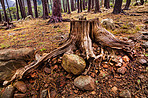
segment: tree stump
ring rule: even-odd
[[[123,49],[127,52],[130,52],[131,48],[132,45],[130,43],[122,41],[118,39],[111,33],[105,29],[99,26],[99,19],[87,20],[85,19],[87,18],[82,18],[78,20],[71,20],[70,25],[70,32],[69,37],[65,43],[60,47],[52,51],[44,56],[43,56],[40,58],[35,60],[35,61],[28,65],[23,68],[17,70],[13,77],[12,77],[10,81],[5,81],[4,84],[5,85],[15,80],[16,79],[21,79],[25,76],[27,75],[35,69],[37,68],[45,62],[52,58],[70,51],[72,51],[77,48],[78,49],[80,49],[82,53],[84,53],[87,58],[88,59],[86,60],[91,59],[90,61],[92,61],[98,58],[103,56],[103,51],[99,52],[102,54],[96,56],[93,51],[92,42],[94,42],[101,45],[102,46],[106,46],[117,49]],[[125,48],[126,46],[126,50]]]

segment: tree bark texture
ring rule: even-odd
[[[69,0],[67,0],[67,4],[68,10],[67,14],[70,14],[71,13],[70,9]]]
[[[80,0],[77,0],[77,5],[78,13],[80,13]]]
[[[26,19],[25,18],[26,16],[25,8],[22,0],[18,0],[19,5],[22,18]]]
[[[64,12],[67,12],[65,5],[65,0],[63,0],[63,6]]]
[[[121,8],[122,4],[122,0],[115,0],[115,5],[113,10],[113,14],[120,14],[122,10]]]
[[[48,19],[49,18],[47,5],[47,0],[42,0],[43,13],[43,19]]]
[[[92,0],[92,10],[94,7],[94,0]]]
[[[31,2],[30,0],[27,0],[28,11],[28,15],[31,15],[33,17],[32,9]]]
[[[72,11],[76,10],[74,8],[74,0],[71,0],[71,11]]]
[[[90,12],[91,6],[91,1],[93,0],[88,0],[88,12]]]
[[[126,0],[126,6],[125,4],[124,10],[129,10],[129,5],[130,7],[131,0]]]
[[[104,0],[104,7],[107,9],[111,8],[110,7],[110,0]]]
[[[0,24],[2,22],[2,18],[1,11],[0,12]]]
[[[38,18],[38,14],[37,7],[37,0],[33,0],[34,7],[35,17],[36,18]]]
[[[85,4],[86,6],[85,2],[86,4],[85,0],[83,0],[83,10],[85,10]]]
[[[10,17],[11,21],[13,20],[12,17],[11,12],[9,7],[8,2],[9,1],[5,0],[7,5]]]
[[[100,12],[101,12],[100,7],[100,5],[99,0],[95,0],[95,13]]]
[[[17,20],[19,20],[20,19],[19,14],[18,4],[18,0],[15,0],[16,4],[16,12]]]
[[[78,0],[80,1],[80,12],[82,12],[82,0]]]

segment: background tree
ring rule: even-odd
[[[90,12],[91,6],[91,0],[88,0],[88,12]]]
[[[126,0],[126,6],[125,4],[124,10],[129,10],[129,5],[130,7],[131,0]]]
[[[35,17],[36,18],[38,18],[38,14],[37,7],[37,0],[33,0],[34,7]]]
[[[49,21],[47,22],[50,23],[62,22],[61,9],[61,4],[60,0],[53,0],[52,13],[52,15]]]
[[[95,0],[95,13],[100,12],[101,12],[100,7],[100,5],[99,0]]]
[[[23,2],[23,0],[18,0],[19,5],[22,18],[25,18],[26,16],[25,8]]]
[[[111,8],[110,7],[110,0],[104,0],[104,7],[107,9]]]
[[[16,15],[18,21],[20,19],[19,14],[18,4],[18,0],[15,0],[16,6]]]
[[[86,4],[85,0],[83,0],[83,10],[85,10],[85,2]]]
[[[92,0],[92,10],[94,7],[94,0]]]
[[[79,7],[80,5],[80,12],[82,12],[82,0],[78,0],[80,1],[79,5],[80,3]]]
[[[64,13],[65,12],[67,12],[65,5],[65,0],[62,0],[63,4]]]
[[[49,8],[50,4],[49,6],[49,1],[47,0],[47,3],[48,13],[50,13],[50,6]]]
[[[28,13],[28,15],[31,15],[33,17],[32,9],[31,2],[30,0],[27,0]]]
[[[49,18],[47,5],[47,0],[42,0],[43,13],[43,17],[42,15],[43,19],[48,19]]]
[[[74,5],[74,0],[71,0],[71,11],[74,11],[75,10]]]
[[[10,9],[8,3],[8,1],[6,0],[6,2],[8,9],[11,21],[12,21],[12,17]]]
[[[115,5],[113,10],[113,14],[120,14],[122,10],[121,8],[122,4],[122,0],[115,0]]]
[[[69,0],[67,0],[67,6],[68,10],[67,14],[70,14],[71,13],[69,4]]]
[[[140,4],[143,5],[144,4],[144,0],[140,0]]]
[[[77,0],[77,5],[78,13],[80,13],[80,4],[79,6],[80,0]]]
[[[1,11],[0,12],[0,24],[2,22],[2,18]]]

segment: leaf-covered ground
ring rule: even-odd
[[[67,73],[61,66],[61,56],[52,59],[49,63],[45,64],[43,68],[38,69],[30,74],[24,81],[27,86],[27,93],[26,93],[28,97],[35,97],[40,96],[42,91],[46,89],[49,94],[52,98],[57,97],[67,97],[71,98],[76,97],[86,98],[101,97],[118,97],[120,92],[126,89],[131,92],[132,97],[139,98],[146,98],[148,94],[148,67],[139,63],[136,57],[133,62],[130,58],[130,63],[125,63],[124,65],[127,69],[125,74],[116,73],[118,67],[112,66],[107,62],[107,65],[103,65],[103,61],[99,67],[99,62],[92,66],[88,74],[95,79],[96,85],[96,89],[93,91],[82,91],[74,86],[73,81],[77,76]],[[23,20],[18,22],[14,22],[15,27],[13,29],[5,30],[4,27],[0,26],[0,49],[12,48],[31,47],[35,48],[40,54],[51,51],[59,46],[64,42],[65,42],[68,37],[70,29],[70,22],[65,22],[47,25],[48,20],[38,19],[33,19],[31,20]],[[117,26],[115,30],[108,30],[121,39],[125,37],[130,38],[138,35],[138,31],[148,31],[148,24],[144,23],[144,20],[148,18],[148,3],[143,6],[135,6],[131,7],[131,10],[126,11],[129,15],[122,14],[116,15],[112,15],[112,9],[106,10],[102,8],[102,13],[93,13],[93,11],[89,13],[85,11],[81,13],[72,12],[71,14],[62,14],[64,18],[77,19],[82,16],[86,17],[89,19],[99,18],[100,23],[102,19],[111,18]],[[146,41],[144,39],[136,44],[135,50],[138,55],[143,55],[147,60],[147,49],[144,49],[139,45]],[[126,55],[123,51],[114,51],[116,56],[123,57]],[[127,24],[131,22],[134,24],[134,27],[129,27]],[[93,44],[95,53],[97,53],[97,49],[95,44]],[[79,54],[79,50],[74,53]],[[107,51],[111,49],[106,49]],[[118,89],[115,91],[116,87]],[[16,91],[15,93],[20,93]],[[113,52],[109,52],[110,54]],[[147,13],[140,13],[145,12]]]

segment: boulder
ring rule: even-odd
[[[131,98],[131,92],[130,94],[129,90],[124,90],[120,92],[119,96],[122,98]]]
[[[6,49],[0,50],[0,61],[15,60],[29,60],[34,57],[34,49],[32,48],[21,48],[19,49]]]
[[[115,26],[112,19],[108,18],[107,19],[103,19],[101,22],[101,23],[106,29],[110,29],[114,30],[115,28]]]
[[[13,98],[15,88],[11,85],[7,86],[2,94],[2,97],[0,98]]]
[[[77,77],[74,81],[74,85],[80,89],[83,90],[94,90],[96,87],[94,79],[89,76],[81,76]]]
[[[77,55],[73,54],[64,54],[62,60],[62,66],[67,72],[72,73],[75,75],[77,75],[81,74],[84,70],[86,66],[86,64],[85,60],[81,57]]]
[[[26,65],[26,62],[21,60],[16,61],[14,60],[10,60],[8,61],[0,61],[0,83],[1,83],[6,80],[10,80],[13,75],[15,72],[15,70],[20,68]]]

